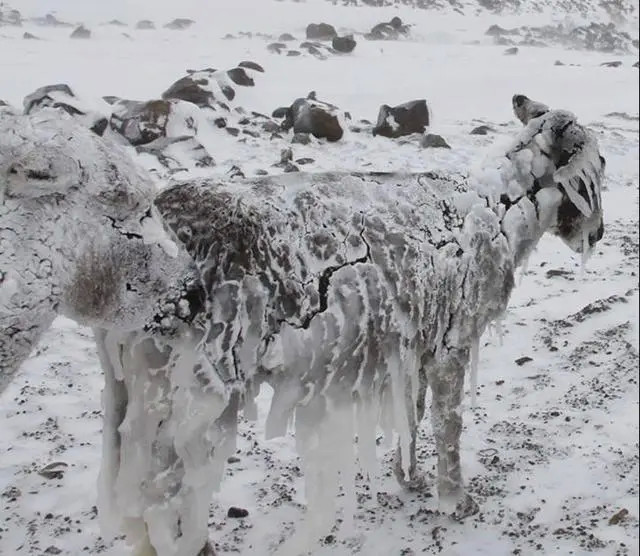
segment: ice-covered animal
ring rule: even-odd
[[[209,180],[176,183],[156,196],[155,205],[179,245],[173,259],[158,246],[139,242],[168,262],[146,266],[159,281],[140,317],[117,321],[78,319],[94,326],[105,379],[104,452],[100,485],[100,511],[105,527],[125,532],[140,554],[182,556],[212,553],[206,529],[211,492],[220,485],[225,460],[234,447],[238,409],[252,413],[252,396],[262,380],[273,386],[274,395],[266,426],[268,436],[280,435],[292,424],[304,466],[308,507],[305,526],[281,548],[294,554],[306,551],[334,524],[336,496],[341,483],[345,491],[345,516],[355,509],[353,479],[358,465],[371,475],[375,473],[377,427],[399,436],[399,476],[412,484],[419,478],[415,457],[416,430],[425,412],[425,390],[431,387],[433,428],[438,452],[438,492],[441,505],[463,517],[476,507],[464,490],[460,462],[461,407],[465,370],[487,325],[506,309],[516,267],[529,255],[545,230],[559,235],[574,251],[585,253],[601,238],[603,230],[600,187],[604,166],[595,138],[568,112],[553,109],[522,120],[526,125],[505,155],[468,179],[436,174],[299,174],[228,183]],[[15,197],[11,170],[15,156],[5,145],[6,126],[0,133],[0,175],[5,193],[0,231],[29,229],[32,198]],[[100,216],[79,235],[71,221],[63,219],[50,232],[49,258],[65,260],[61,276],[71,275],[78,254],[65,255],[66,238],[116,231],[114,249],[121,249],[119,230],[130,230]],[[16,286],[43,255],[26,242],[21,256],[27,259],[3,293],[2,311],[12,303],[22,330],[34,326],[34,313],[20,311],[24,298]],[[57,165],[69,157],[84,160],[60,141],[49,149],[49,181],[58,185]],[[15,330],[2,321],[0,345],[16,367],[29,351],[21,344],[11,351]],[[45,282],[68,298],[83,297],[72,281],[57,283],[50,277]],[[184,247],[195,264],[178,277],[170,271],[182,256]],[[137,176],[115,148],[108,167]],[[70,190],[93,207],[92,188]],[[32,179],[43,196],[42,165],[37,165]],[[26,144],[39,136],[38,126],[30,122],[29,134],[20,135]],[[0,250],[3,274],[16,261]],[[125,271],[137,275],[137,261],[125,258]],[[45,209],[56,216],[55,191]],[[141,216],[130,217],[135,240]],[[22,161],[24,176],[34,171]],[[527,101],[514,96],[514,108]],[[156,226],[153,238],[165,239]],[[102,145],[100,138],[83,139]]]

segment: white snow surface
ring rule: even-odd
[[[435,120],[430,131],[444,135],[453,149],[422,149],[413,143],[347,132],[340,142],[292,146],[295,158],[314,158],[305,170],[391,170],[472,172],[482,154],[503,152],[520,126],[511,112],[510,97],[519,92],[555,108],[567,108],[596,133],[607,167],[604,193],[605,235],[581,274],[582,259],[553,237],[545,237],[531,256],[501,324],[502,336],[487,334],[480,342],[475,403],[466,402],[462,448],[465,481],[481,512],[460,523],[438,513],[436,500],[426,492],[404,492],[391,474],[391,447],[378,446],[382,475],[373,486],[359,481],[355,500],[340,505],[357,507],[353,521],[339,515],[333,534],[317,542],[313,555],[375,555],[637,554],[639,550],[638,457],[638,73],[635,57],[522,46],[517,56],[503,56],[504,47],[492,46],[483,33],[493,22],[505,27],[562,20],[564,14],[464,17],[458,14],[395,8],[347,8],[319,0],[303,2],[249,1],[21,0],[12,4],[27,17],[53,12],[59,20],[88,25],[94,36],[89,40],[69,40],[70,28],[46,28],[27,22],[21,27],[0,27],[0,98],[19,108],[23,97],[42,85],[65,82],[100,112],[103,94],[138,100],[155,99],[189,68],[231,68],[242,60],[255,60],[266,69],[253,88],[238,87],[234,103],[265,114],[311,91],[354,116],[375,121],[380,104],[395,105],[416,98],[426,98]],[[123,540],[101,537],[95,510],[101,443],[101,394],[103,380],[91,331],[59,318],[0,400],[0,554],[127,554]],[[263,429],[271,395],[265,387],[258,398],[258,422],[241,422],[237,461],[228,464],[220,493],[211,501],[209,532],[219,554],[267,556],[290,534],[304,514],[305,495],[293,436],[265,441]],[[320,60],[309,57],[288,58],[269,53],[265,46],[286,31],[303,40],[306,24],[325,20],[344,32],[364,32],[395,15],[414,25],[410,39],[399,42],[359,42],[353,54]],[[274,173],[283,143],[251,138],[244,142],[213,130],[198,136],[218,165],[200,172],[224,175],[235,165],[251,176],[258,168]],[[428,417],[423,424],[418,448],[419,465],[434,479],[435,451]],[[196,20],[188,30],[172,31],[161,27],[178,16]],[[48,464],[64,461],[63,472],[47,478],[38,473]],[[226,517],[230,505],[248,509],[249,517],[240,520]],[[493,127],[496,133],[474,137],[468,132],[480,123]],[[139,31],[133,27],[140,18],[156,21],[156,31]],[[224,34],[251,30],[255,36],[223,40]],[[623,508],[629,513],[615,525],[609,520]],[[622,60],[621,68],[600,67],[600,62]],[[102,25],[113,18],[128,24],[127,28]],[[339,467],[347,459],[336,453],[329,464]],[[27,30],[43,40],[22,40]],[[556,59],[575,66],[553,66]],[[376,466],[371,456],[364,467]]]

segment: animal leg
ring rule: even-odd
[[[425,490],[429,487],[424,473],[420,472],[417,466],[416,448],[417,436],[419,427],[424,417],[426,392],[428,384],[426,369],[422,366],[418,372],[418,389],[416,401],[415,416],[412,408],[408,407],[408,413],[411,435],[409,450],[410,457],[409,468],[409,476],[405,477],[402,458],[401,449],[399,445],[396,449],[393,468],[395,476],[401,486],[410,490]]]
[[[456,351],[452,350],[445,361],[434,366],[434,370],[430,373],[429,380],[432,390],[432,419],[438,459],[438,491],[440,506],[460,519],[477,512],[477,505],[464,490],[461,470],[460,453],[460,438],[462,430],[461,401],[462,403],[465,370],[468,351]]]

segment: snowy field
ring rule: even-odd
[[[65,83],[102,111],[104,94],[139,100],[155,99],[190,68],[230,68],[247,59],[265,68],[253,88],[238,88],[237,104],[266,114],[312,92],[358,119],[376,120],[379,106],[425,97],[434,116],[430,132],[442,134],[452,149],[423,149],[417,144],[349,131],[335,144],[313,139],[309,145],[290,144],[290,138],[238,137],[212,130],[198,137],[216,161],[216,166],[201,171],[225,176],[236,165],[248,176],[261,169],[277,174],[281,149],[292,146],[294,159],[311,158],[305,170],[448,170],[465,173],[507,142],[520,127],[511,110],[511,96],[518,92],[557,108],[568,108],[596,133],[607,164],[604,237],[586,266],[557,239],[545,236],[523,271],[500,328],[481,339],[477,408],[466,400],[462,444],[464,477],[481,511],[460,523],[438,513],[435,492],[410,493],[399,488],[391,472],[391,451],[379,446],[381,473],[375,498],[364,483],[358,485],[359,507],[352,527],[342,526],[340,515],[333,533],[319,541],[313,555],[407,556],[416,554],[481,555],[635,555],[639,552],[638,301],[639,125],[638,54],[607,53],[524,46],[512,57],[483,33],[493,24],[509,27],[586,19],[576,14],[461,15],[450,10],[428,11],[403,8],[344,7],[323,1],[205,0],[16,0],[12,5],[26,18],[53,12],[60,21],[83,24],[93,32],[89,40],[70,40],[71,27],[46,27],[27,20],[19,27],[0,25],[0,99],[21,108],[23,97],[42,85]],[[91,331],[59,318],[0,400],[0,555],[98,554],[123,555],[128,552],[122,539],[101,538],[95,508],[101,445],[101,376]],[[211,501],[209,534],[219,555],[268,556],[291,533],[304,512],[304,490],[292,436],[265,442],[262,429],[270,392],[261,392],[258,423],[242,422],[237,457],[228,465],[221,492]],[[357,33],[354,53],[326,57],[277,55],[266,48],[284,32],[303,40],[306,24],[324,20],[341,33]],[[396,15],[412,25],[410,36],[399,41],[365,41],[359,34]],[[419,451],[420,466],[435,478],[435,449],[428,418],[422,427]],[[177,17],[194,19],[194,25],[178,32],[162,26]],[[250,514],[242,520],[226,517],[229,506],[245,508]],[[138,30],[134,25],[143,18],[156,22],[157,30]],[[145,156],[139,162],[154,168],[160,187],[167,177]],[[487,136],[469,135],[481,123],[494,129]],[[637,40],[637,8],[627,27]],[[601,63],[620,60],[620,67],[601,67]],[[116,18],[127,26],[105,25]],[[41,40],[23,40],[26,31]],[[52,463],[54,472],[41,471]]]

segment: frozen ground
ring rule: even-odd
[[[551,19],[544,15],[466,17],[405,9],[341,8],[322,1],[296,3],[246,0],[199,2],[24,0],[14,4],[25,16],[41,16],[54,9],[59,20],[85,23],[94,33],[89,41],[70,41],[68,28],[44,28],[27,22],[20,28],[0,26],[0,98],[20,107],[23,96],[45,84],[67,82],[90,100],[109,94],[143,100],[155,98],[189,68],[230,67],[245,59],[261,63],[266,73],[242,101],[251,109],[268,113],[311,90],[355,116],[374,120],[379,106],[425,97],[434,112],[433,131],[444,135],[452,150],[423,150],[415,145],[350,133],[336,144],[293,145],[294,157],[314,158],[308,169],[450,169],[464,172],[518,128],[509,108],[511,95],[517,92],[574,112],[597,133],[608,164],[607,190],[603,194],[606,234],[583,272],[579,258],[554,238],[543,238],[514,294],[500,334],[486,335],[481,345],[478,408],[466,408],[462,444],[465,478],[482,511],[460,524],[438,514],[435,497],[402,491],[390,474],[389,454],[380,446],[382,477],[374,500],[363,482],[358,489],[360,506],[352,529],[340,525],[318,544],[313,554],[391,556],[438,553],[452,555],[565,554],[637,554],[639,549],[638,466],[638,72],[634,56],[522,47],[518,56],[503,56],[504,47],[491,45],[483,33],[492,22],[506,27]],[[101,376],[90,332],[60,318],[0,401],[0,555],[127,554],[123,541],[101,539],[94,506],[101,439]],[[292,437],[264,442],[260,421],[243,424],[237,460],[229,465],[222,491],[211,503],[210,534],[220,554],[267,556],[291,531],[303,513],[304,494]],[[317,60],[311,57],[287,58],[268,53],[264,37],[221,40],[225,34],[251,30],[275,36],[287,31],[301,38],[307,23],[324,20],[343,30],[362,32],[396,14],[414,25],[411,40],[385,43],[360,41],[353,55]],[[272,167],[283,144],[255,138],[243,143],[225,134],[206,139],[218,165],[210,171],[224,175],[235,164],[246,170]],[[423,468],[433,477],[435,457],[428,419],[424,421],[420,455]],[[186,31],[169,31],[160,26],[176,17],[191,17],[196,24]],[[495,127],[496,134],[472,137],[468,132],[481,122]],[[238,520],[225,517],[229,506],[248,508],[249,518]],[[153,19],[160,29],[140,32],[132,27],[140,19]],[[622,60],[620,68],[600,67],[600,62]],[[116,17],[129,27],[100,25]],[[40,37],[41,41],[21,39],[26,30]],[[266,390],[261,396],[263,414],[269,405]],[[58,462],[53,472],[40,474],[45,466]]]

